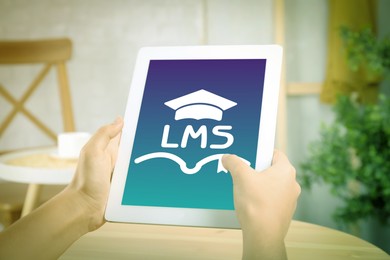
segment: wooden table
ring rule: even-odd
[[[33,149],[20,152],[16,152],[3,155],[0,158],[0,178],[9,181],[29,184],[22,212],[22,216],[26,215],[32,211],[36,206],[38,202],[41,188],[41,184],[51,184],[49,185],[65,184],[69,183],[75,171],[77,160],[62,159],[55,156],[57,149],[56,147],[50,147],[48,148]]]
[[[241,259],[242,247],[241,230],[186,227],[111,223],[106,223],[102,228],[86,235],[74,243],[63,255],[60,259],[64,260],[69,259]],[[368,259],[390,259],[390,256],[380,249],[365,241],[345,233],[335,230],[312,224],[297,221],[293,221],[286,238],[286,243],[289,259],[309,260]]]

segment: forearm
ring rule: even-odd
[[[287,259],[286,249],[283,240],[273,240],[269,238],[263,234],[255,232],[243,232],[243,255],[242,259],[246,260],[249,259],[260,259],[265,260],[272,259],[283,260]]]
[[[282,227],[276,221],[271,219],[265,220],[263,216],[258,216],[258,218],[254,220],[248,220],[244,223],[242,227],[243,239],[243,259],[260,259],[265,260],[272,259],[283,260],[287,259],[286,249],[285,247],[284,240],[285,234]]]
[[[243,259],[287,259],[287,255],[284,240],[289,228],[290,223],[296,207],[297,199],[301,190],[299,185],[296,181],[296,172],[294,167],[290,163],[287,157],[282,153],[275,151],[272,166],[262,172],[258,172],[246,165],[239,157],[232,155],[225,155],[222,159],[224,167],[231,173],[233,181],[234,203],[237,214],[243,233]]]
[[[88,231],[89,216],[86,214],[87,210],[80,200],[77,191],[67,188],[51,200],[30,214],[15,223],[7,229],[0,233],[0,259],[57,259],[71,244]]]
[[[56,259],[75,241],[87,232],[97,229],[104,223],[104,211],[109,191],[111,174],[114,166],[123,122],[122,118],[117,118],[114,123],[105,126],[92,136],[89,142],[85,145],[80,154],[77,169],[73,179],[66,189],[45,204],[4,231],[0,233],[0,259]]]

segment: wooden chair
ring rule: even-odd
[[[74,131],[75,129],[66,66],[66,62],[70,59],[72,51],[72,44],[70,40],[66,38],[54,39],[27,41],[0,41],[0,66],[35,64],[42,64],[43,68],[33,80],[19,100],[12,95],[1,83],[0,78],[0,96],[12,105],[12,110],[0,123],[0,138],[3,138],[5,131],[11,124],[17,114],[22,114],[38,128],[55,142],[57,138],[57,134],[47,126],[25,106],[26,102],[41,84],[47,76],[52,68],[56,70],[58,81],[64,131]],[[17,219],[21,213],[24,200],[26,196],[35,196],[41,192],[41,185],[37,184],[26,184],[6,182],[0,182],[0,220],[3,226],[7,226]],[[6,153],[0,149],[0,155]],[[33,207],[36,205],[28,205],[28,207]]]

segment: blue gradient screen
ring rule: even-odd
[[[265,59],[226,59],[222,60],[150,60],[137,127],[122,201],[123,205],[230,210],[234,209],[233,200],[232,177],[222,167],[218,158],[225,153],[236,154],[250,163],[254,167],[256,157],[266,61]],[[167,101],[176,102],[176,108],[169,107]],[[201,118],[191,118],[198,114],[202,114]],[[175,118],[184,113],[184,117]],[[187,96],[182,100],[174,100]]]

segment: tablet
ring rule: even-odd
[[[282,57],[282,48],[276,45],[252,46],[220,46],[152,47],[142,48],[138,54],[124,118],[124,125],[105,215],[108,221],[157,224],[182,225],[207,227],[240,228],[234,210],[232,180],[231,176],[222,165],[221,156],[226,153],[238,155],[246,163],[259,171],[270,166],[273,154]]]

